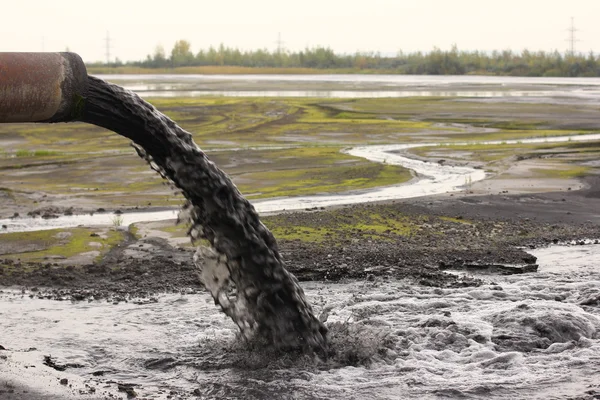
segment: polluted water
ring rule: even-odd
[[[324,282],[303,282],[305,294],[317,313],[327,315],[329,346],[338,352],[327,360],[305,354],[277,352],[267,347],[250,348],[237,336],[238,327],[215,307],[208,292],[190,295],[166,294],[114,304],[104,301],[60,301],[38,298],[36,292],[5,290],[0,294],[0,337],[8,348],[10,367],[0,371],[0,379],[9,377],[30,387],[46,390],[66,377],[75,388],[91,388],[104,399],[111,388],[132,387],[140,398],[159,399],[397,399],[482,398],[505,399],[596,399],[600,393],[600,270],[600,244],[555,246],[531,251],[539,265],[538,273],[504,276],[480,275],[484,283],[477,287],[435,288],[411,281],[378,277],[372,281]],[[61,372],[39,364],[48,355]]]

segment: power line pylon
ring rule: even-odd
[[[572,16],[571,19],[571,25],[569,29],[568,30],[569,34],[569,38],[567,40],[569,43],[569,54],[571,55],[575,55],[576,48],[575,45],[579,40],[576,39],[576,32],[579,30],[575,28],[574,22],[574,18]]]
[[[278,38],[276,42],[277,48],[277,53],[280,54],[284,51],[284,46],[283,48],[284,43],[281,38],[281,33],[279,31],[278,35]]]
[[[110,57],[111,39],[109,33],[109,31],[106,32],[105,43],[105,48],[106,64],[110,64]]]

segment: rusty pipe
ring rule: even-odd
[[[87,92],[87,71],[85,65],[79,55],[67,52],[55,53],[36,53],[0,52],[0,123],[9,122],[65,122],[78,120],[81,114]]]

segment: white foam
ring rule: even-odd
[[[31,299],[14,292],[2,294],[0,337],[5,347],[15,350],[36,346],[41,353],[51,353],[61,360],[76,361],[84,366],[68,372],[84,376],[97,369],[110,370],[105,379],[131,380],[143,385],[135,390],[142,396],[161,398],[159,390],[190,390],[198,385],[209,393],[248,394],[293,393],[300,398],[369,399],[435,398],[439,396],[482,396],[496,398],[543,398],[581,395],[593,385],[600,370],[600,307],[580,305],[584,299],[600,296],[600,270],[590,269],[585,257],[572,257],[580,253],[595,258],[600,252],[600,245],[565,246],[534,250],[542,272],[548,265],[575,259],[566,272],[555,271],[485,278],[496,282],[476,288],[442,289],[418,286],[406,281],[355,282],[340,284],[313,282],[302,285],[317,313],[329,308],[329,323],[348,323],[368,327],[367,332],[386,336],[386,344],[370,367],[358,366],[322,371],[293,367],[266,373],[259,368],[241,372],[227,367],[201,370],[185,365],[163,371],[143,368],[145,360],[171,356],[175,360],[188,359],[204,345],[203,355],[207,357],[220,346],[228,346],[237,330],[233,323],[215,308],[209,295],[161,295],[157,303],[113,305],[105,302],[75,303]],[[364,344],[374,342],[364,336]]]

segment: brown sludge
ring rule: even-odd
[[[204,238],[210,242],[211,248],[199,248],[194,257],[195,264],[200,270],[201,279],[225,313],[233,319],[246,339],[264,342],[282,349],[299,349],[322,352],[326,350],[326,328],[315,316],[296,278],[285,269],[274,236],[260,221],[256,210],[241,194],[225,173],[209,160],[193,141],[191,135],[134,93],[94,77],[89,77],[89,90],[81,120],[111,130],[132,140],[139,155],[148,161],[151,167],[182,190],[187,200],[184,210],[191,223],[189,234],[193,240]]]

